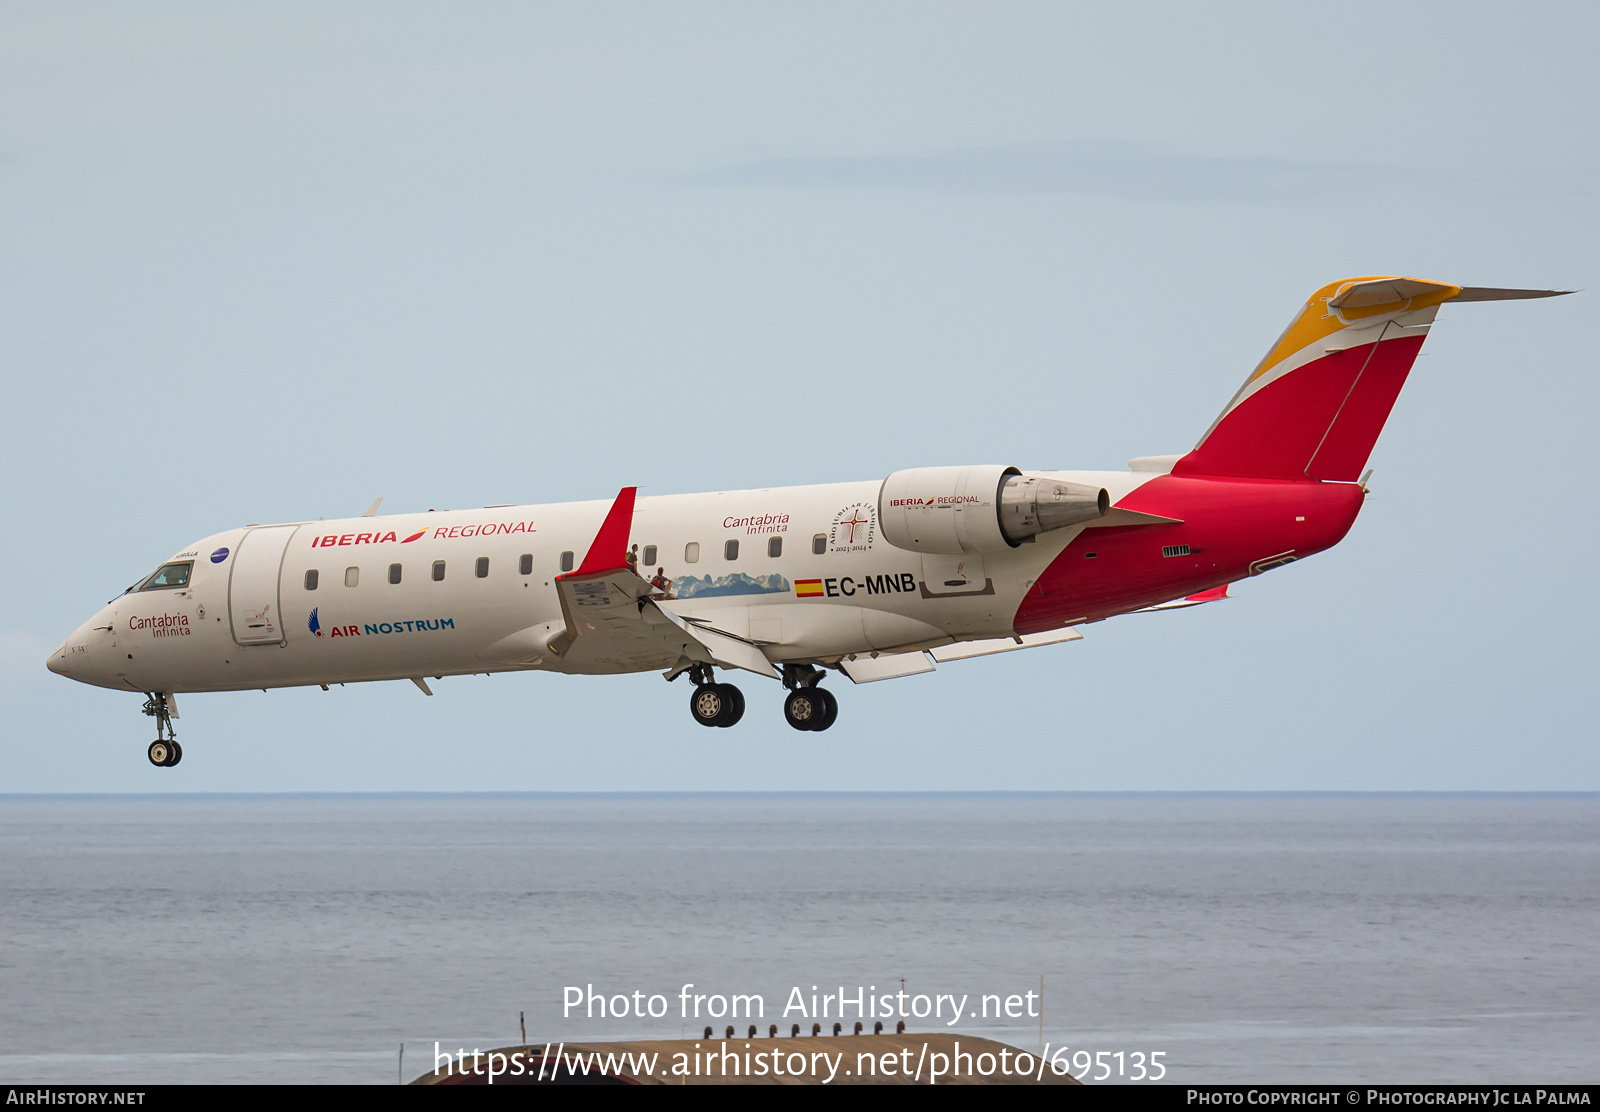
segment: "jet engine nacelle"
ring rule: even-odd
[[[1106,489],[1022,474],[1017,468],[993,465],[907,469],[888,476],[880,492],[878,519],[884,538],[897,547],[927,554],[1001,553],[1041,533],[1104,517],[1111,505]]]

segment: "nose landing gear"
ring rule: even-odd
[[[176,741],[172,721],[174,708],[168,695],[163,692],[149,693],[143,708],[143,713],[156,719],[158,737],[147,749],[147,756],[151,763],[159,767],[173,767],[182,760],[182,748]]]

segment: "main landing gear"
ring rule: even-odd
[[[836,697],[829,690],[814,686],[793,691],[787,697],[784,704],[784,716],[789,725],[798,730],[807,731],[823,731],[832,726],[838,715],[838,703]]]
[[[826,673],[812,665],[784,664],[783,683],[790,691],[784,703],[784,717],[791,727],[804,731],[822,731],[832,727],[838,715],[838,701],[832,692],[817,686]],[[715,682],[710,665],[698,664],[686,670],[695,686],[690,698],[691,715],[698,724],[709,727],[730,727],[741,719],[745,709],[745,699],[740,689],[731,684]]]
[[[791,691],[784,703],[784,717],[790,726],[800,731],[825,731],[833,725],[838,715],[838,702],[832,692],[819,686],[826,673],[813,665],[783,664],[783,684]]]
[[[711,670],[703,665],[691,670],[691,678],[696,685],[691,695],[690,704],[691,713],[697,723],[709,727],[729,727],[741,720],[745,707],[745,701],[741,690],[732,684],[714,682]]]
[[[156,719],[158,737],[148,746],[147,755],[152,764],[161,767],[173,767],[182,760],[182,748],[176,740],[172,722],[172,709],[166,693],[149,693],[143,708],[143,713]]]

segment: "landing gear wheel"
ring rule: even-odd
[[[836,720],[838,715],[838,701],[831,691],[819,687],[812,689],[813,693],[822,699],[824,706],[823,714],[811,728],[815,731],[824,731],[830,728]]]
[[[695,688],[691,695],[690,706],[692,716],[698,724],[708,727],[723,725],[723,720],[730,707],[730,700],[726,692],[727,685],[706,683]]]
[[[175,739],[175,732],[172,726],[173,708],[170,695],[165,692],[148,693],[143,709],[143,713],[156,719],[157,729],[157,739],[147,748],[147,755],[151,763],[159,767],[172,767],[181,760],[182,751]]]
[[[784,711],[785,719],[791,727],[803,731],[809,731],[817,728],[817,723],[824,719],[826,706],[821,688],[799,688],[789,694],[784,703]]]
[[[741,719],[745,709],[745,700],[741,690],[732,684],[717,684],[724,694],[726,702],[726,709],[720,721],[715,724],[724,728],[733,726]]]

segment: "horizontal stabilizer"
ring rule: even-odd
[[[1480,287],[1463,287],[1460,293],[1450,300],[1454,302],[1470,302],[1533,299],[1567,295],[1576,292],[1572,290],[1546,290]]]
[[[1341,286],[1333,297],[1327,299],[1327,304],[1347,319],[1356,318],[1383,312],[1414,311],[1449,300],[1459,292],[1460,288],[1448,283],[1404,277],[1384,277],[1352,281]]]

